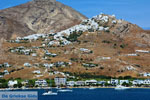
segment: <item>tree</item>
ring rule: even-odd
[[[35,81],[33,80],[29,80],[28,84],[26,84],[30,87],[34,87],[35,83]]]
[[[125,82],[121,85],[126,86],[127,86],[128,88],[129,84]]]
[[[19,81],[18,86],[18,88],[21,88],[23,86]]]
[[[8,88],[8,86],[7,82],[0,84],[0,88]]]
[[[19,86],[16,84],[14,84],[13,87],[16,88]]]

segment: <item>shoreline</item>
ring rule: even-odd
[[[9,90],[7,91],[12,90],[25,90],[38,89],[50,89],[50,87],[43,87],[41,88],[23,88],[25,89],[21,88],[6,88],[0,89],[0,91],[6,91]],[[73,89],[81,88],[84,89],[92,88],[99,89],[105,89],[103,88],[110,89],[108,88],[112,89],[117,87],[68,87],[66,88]],[[135,89],[150,89],[150,87],[130,87],[128,88]],[[57,89],[56,87],[52,87],[52,88]],[[67,87],[61,87],[63,89]]]

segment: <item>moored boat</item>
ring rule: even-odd
[[[115,90],[125,90],[130,89],[130,87],[126,87],[121,85],[119,85],[115,87]]]
[[[97,88],[94,87],[90,87],[89,90],[93,90]]]
[[[41,95],[57,95],[57,93],[50,91],[46,92]]]
[[[44,95],[57,95],[58,93],[57,92],[53,92],[51,86],[51,79],[50,81],[50,90],[42,94],[42,95],[46,96]]]
[[[62,89],[58,90],[58,92],[72,92],[74,90],[68,89]]]

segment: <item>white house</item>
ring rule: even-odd
[[[145,79],[143,83],[146,85],[149,85],[150,83],[150,79],[146,79],[146,81]]]
[[[91,53],[92,51],[88,49],[84,48],[80,48],[80,52],[81,51],[84,53]]]
[[[105,81],[99,81],[96,83],[103,85],[107,82]]]
[[[74,86],[75,85],[75,81],[67,81],[67,86]]]
[[[10,66],[7,62],[3,64],[5,68],[6,67],[10,67]]]
[[[124,83],[129,83],[129,80],[120,80],[120,85],[122,85]]]
[[[149,77],[150,75],[150,73],[143,73],[144,78],[145,77]]]
[[[110,57],[102,57],[99,59],[104,60],[110,60],[112,58]]]
[[[27,67],[31,67],[31,64],[29,63],[24,63],[24,66]]]
[[[9,88],[10,87],[14,87],[15,84],[18,84],[17,80],[12,81],[14,80],[10,80],[8,83]]]
[[[97,80],[86,80],[85,83],[87,85],[96,85],[97,84]]]
[[[136,52],[141,53],[150,53],[150,51],[144,50],[135,50]]]
[[[36,70],[32,72],[35,74],[41,74],[41,71],[40,70]]]
[[[3,73],[4,71],[4,75],[8,75],[9,74],[8,70],[4,70]]]
[[[43,66],[47,68],[50,68],[54,66],[54,64],[52,64],[44,63]]]
[[[33,53],[32,56],[35,57],[38,55],[35,53]]]
[[[25,86],[27,85],[29,81],[27,80],[23,81],[20,83]]]
[[[38,86],[45,87],[49,85],[47,83],[46,80],[38,80],[36,81],[35,82],[35,86]]]
[[[133,80],[132,83],[134,85],[140,84],[144,84],[144,81],[142,80]]]
[[[80,86],[84,86],[85,85],[85,81],[77,81],[76,80],[75,85]]]
[[[111,79],[111,84],[113,85],[117,85],[119,83],[118,79]]]
[[[126,56],[140,56],[137,54],[131,53],[133,54],[126,54]]]
[[[36,78],[44,76],[41,74],[39,75],[34,76],[36,77]]]
[[[126,66],[126,69],[132,71],[130,70],[135,70],[137,69],[132,66]]]
[[[3,78],[5,76],[1,75],[0,74],[0,78]]]

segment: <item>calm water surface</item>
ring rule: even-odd
[[[138,89],[122,90],[115,90],[111,88],[101,88],[92,90],[86,89],[77,88],[73,89],[73,92],[67,93],[58,93],[58,95],[56,96],[44,96],[41,94],[45,92],[45,90],[41,89],[31,90],[27,90],[30,91],[38,91],[39,98],[37,99],[40,100],[150,100],[150,89]],[[56,91],[55,88],[54,91]]]

